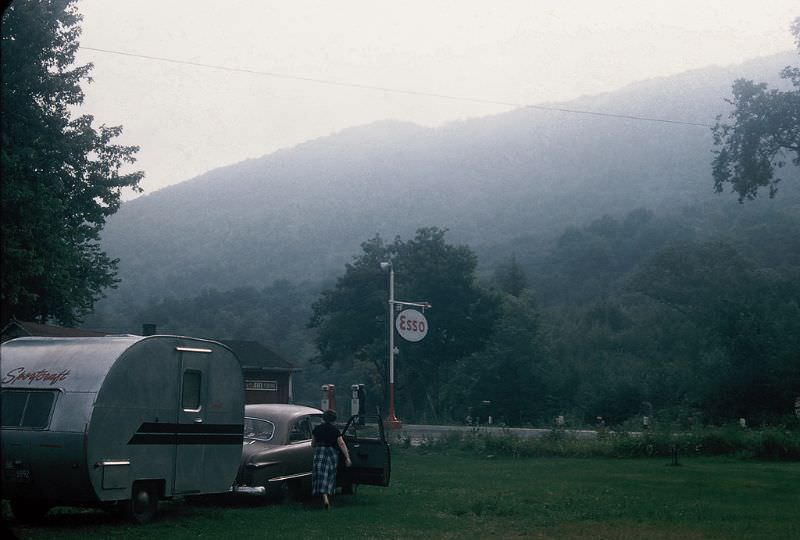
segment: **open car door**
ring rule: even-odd
[[[340,465],[337,475],[340,484],[345,492],[351,486],[357,484],[385,486],[389,485],[391,470],[391,461],[390,448],[385,436],[383,423],[379,414],[374,416],[363,416],[355,415],[350,417],[342,431],[343,438],[348,448],[352,464],[350,468],[345,467],[343,458],[339,461]]]

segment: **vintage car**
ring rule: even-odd
[[[241,465],[232,491],[265,496],[276,501],[292,496],[310,495],[313,449],[311,445],[312,431],[322,420],[322,410],[305,406],[282,404],[252,404],[245,407],[244,438]],[[353,486],[359,484],[388,486],[391,466],[390,451],[379,416],[367,420],[353,416],[343,426],[339,426],[351,456],[352,466],[347,468],[341,459],[337,477],[337,485],[341,487],[343,493],[352,493]]]

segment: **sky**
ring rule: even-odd
[[[518,106],[557,102],[618,89],[629,83],[713,65],[725,66],[794,48],[790,22],[800,14],[798,0],[519,0],[327,1],[279,0],[78,0],[83,29],[77,62],[95,64],[81,112],[93,114],[97,124],[124,126],[119,143],[139,146],[138,162],[128,170],[145,170],[145,194],[225,165],[260,156],[351,127],[386,119],[408,121],[427,126],[505,112]]]

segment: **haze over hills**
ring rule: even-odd
[[[111,256],[119,258],[120,287],[99,304],[107,309],[122,301],[140,305],[164,296],[193,296],[204,288],[228,289],[244,285],[262,287],[280,279],[319,280],[338,275],[362,242],[378,233],[387,239],[410,236],[420,226],[448,227],[450,241],[471,244],[486,259],[507,256],[503,246],[522,237],[533,237],[544,243],[571,225],[581,225],[605,214],[621,215],[641,206],[663,214],[689,206],[715,208],[737,204],[734,195],[714,195],[710,169],[713,145],[710,128],[525,108],[494,116],[449,124],[431,129],[391,120],[349,129],[275,153],[222,168],[125,203],[104,229],[104,247]],[[545,106],[713,125],[716,115],[725,112],[732,81],[739,77],[776,82],[780,68],[797,62],[797,54],[790,52],[725,68],[715,67],[633,84],[616,92]],[[798,205],[797,169],[781,173],[785,180],[776,201],[756,201],[752,208]]]

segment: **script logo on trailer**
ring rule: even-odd
[[[0,383],[6,385],[14,384],[18,382],[31,384],[35,382],[49,382],[51,386],[66,379],[70,373],[70,370],[63,370],[57,373],[44,369],[36,371],[25,371],[25,367],[18,367],[8,372]]]

